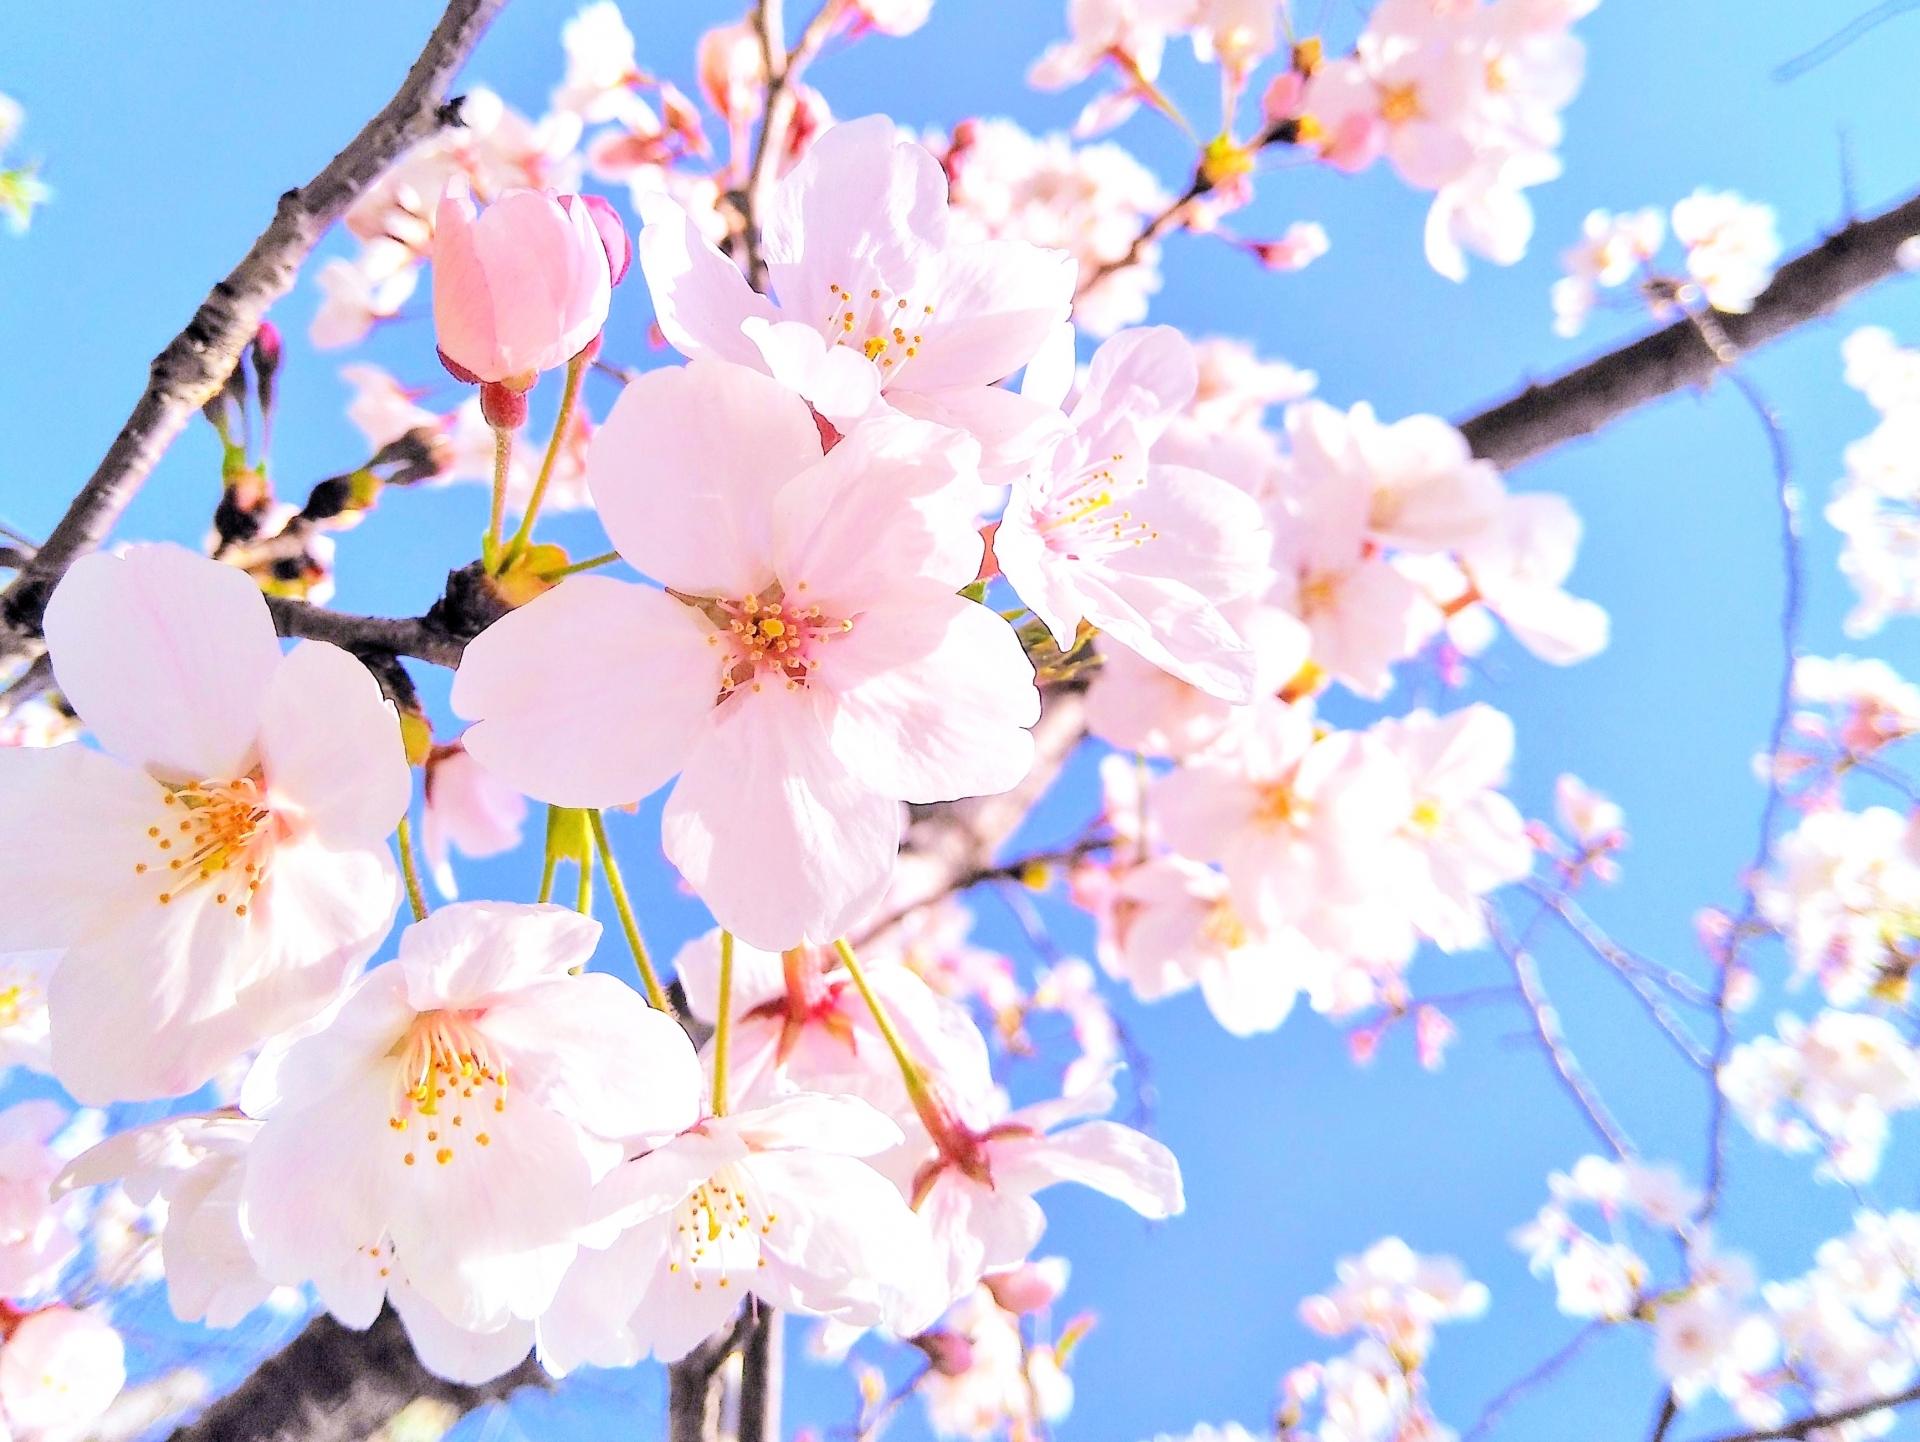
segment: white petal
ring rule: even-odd
[[[46,606],[45,632],[59,687],[104,748],[121,759],[176,781],[237,778],[250,768],[261,700],[282,658],[271,618],[256,583],[244,573],[172,545],[142,545],[119,556],[98,552],[83,556],[71,567]]]
[[[691,1043],[677,1021],[652,1007],[632,988],[610,976],[587,974],[553,981],[503,996],[488,1009],[482,1028],[511,1058],[513,1084],[531,1099],[603,1138],[620,1138],[678,1133],[698,1121],[703,1076]]]
[[[161,810],[162,788],[142,772],[76,743],[50,748],[0,747],[0,913],[0,950],[36,950],[66,946],[105,913],[150,902],[133,900],[137,865],[146,862],[151,845],[146,832]]]
[[[713,248],[679,205],[657,191],[644,197],[639,205],[643,223],[638,245],[640,265],[653,299],[656,320],[669,343],[689,358],[708,356],[753,366],[760,363],[754,346],[741,333],[740,322],[753,315],[778,320],[777,308],[751,289],[738,267]]]
[[[778,382],[754,370],[718,361],[696,361],[685,367],[651,370],[629,383],[594,438],[587,460],[587,482],[607,533],[626,560],[654,580],[688,594],[738,599],[769,584],[771,500],[786,482],[822,457],[821,435],[804,400]]]
[[[871,791],[840,761],[829,744],[827,731],[810,692],[769,683],[763,692],[743,687],[719,713],[719,723],[688,761],[662,816],[665,853],[712,911],[718,924],[764,950],[784,950],[807,940],[824,943],[843,935],[876,904],[890,880],[901,827],[900,805]]]
[[[1028,728],[1039,719],[1039,700],[1031,665],[1010,626],[991,610],[927,583],[910,593],[903,587],[897,603],[863,614],[850,635],[824,649],[812,683],[834,694],[832,743],[835,754],[869,789],[910,802],[935,802],[1003,792],[1018,784],[1032,767],[1033,743]]]
[[[467,902],[447,906],[408,927],[402,935],[398,957],[409,1005],[416,1011],[481,1008],[540,982],[561,978],[590,960],[603,930],[597,922],[566,907],[495,902]]]
[[[534,1343],[534,1326],[530,1321],[513,1320],[489,1332],[468,1331],[454,1324],[399,1276],[390,1281],[389,1293],[419,1360],[427,1370],[444,1379],[469,1386],[479,1386],[510,1371],[526,1358]]]
[[[947,248],[936,260],[928,301],[934,313],[917,322],[919,355],[905,364],[894,386],[922,393],[991,385],[1022,368],[1070,315],[1078,265],[1067,251],[1044,249],[1018,240],[986,240]]]
[[[841,345],[829,346],[818,330],[797,320],[774,323],[755,317],[744,322],[742,330],[759,351],[763,366],[781,383],[803,396],[815,409],[843,428],[868,415],[880,397],[880,380],[874,365],[858,352]]]
[[[1110,1195],[1146,1217],[1159,1220],[1185,1210],[1178,1162],[1164,1145],[1133,1129],[1111,1122],[1093,1120],[1037,1141],[1007,1142],[1005,1154],[995,1152],[996,1181],[1002,1186],[1029,1193],[1064,1180],[1077,1182]]]
[[[463,737],[469,752],[506,783],[531,796],[562,806],[602,807],[632,803],[657,789],[679,769],[706,727],[720,683],[724,658],[711,626],[699,614],[653,588],[585,575],[573,577],[509,614],[469,644],[451,693],[453,710],[476,723]]]
[[[854,1157],[868,1157],[903,1143],[900,1127],[872,1106],[856,1097],[807,1094],[778,1101],[730,1118],[746,1142],[757,1150],[784,1148],[804,1148]]]
[[[278,666],[261,702],[259,748],[270,796],[276,808],[288,806],[312,825],[322,841],[336,848],[380,845],[392,833],[411,796],[411,778],[396,713],[365,666],[348,653],[324,642],[306,641],[296,646]]]

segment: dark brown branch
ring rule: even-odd
[[[1831,1412],[1814,1415],[1784,1424],[1779,1428],[1724,1435],[1710,1442],[1776,1442],[1780,1439],[1806,1439],[1815,1431],[1867,1416],[1881,1410],[1903,1406],[1920,1400],[1920,1385],[1900,1393],[1883,1397]]]
[[[498,1380],[476,1387],[454,1385],[431,1374],[416,1360],[398,1316],[387,1308],[366,1332],[351,1331],[324,1314],[314,1319],[287,1348],[265,1362],[236,1390],[213,1405],[198,1420],[173,1432],[170,1442],[361,1442],[409,1404],[423,1398],[443,1402],[463,1413],[505,1397],[525,1386],[549,1386],[544,1372],[530,1359]]]
[[[1681,389],[1710,381],[1724,366],[1694,319],[1683,319],[1647,337],[1602,356],[1545,384],[1531,385],[1507,401],[1459,423],[1476,454],[1507,470],[1569,439],[1591,433],[1641,405]],[[1895,255],[1902,242],[1920,232],[1920,194],[1877,216],[1849,224],[1783,266],[1747,315],[1713,314],[1735,356],[1746,354],[1805,323],[1831,313],[1859,293],[1900,271]]]
[[[328,228],[408,148],[458,118],[446,106],[447,91],[482,33],[506,0],[452,0],[394,98],[307,185],[282,195],[274,219],[234,270],[214,288],[183,331],[153,360],[147,387],[101,463],[42,547],[0,600],[0,659],[32,652],[48,597],[73,560],[102,543],[163,453],[201,407],[222,388],[271,305],[291,289],[301,263]]]
[[[428,618],[390,619],[337,612],[286,598],[268,597],[268,605],[281,636],[328,641],[354,653],[383,653],[390,656],[412,657],[451,669],[458,667],[468,637],[441,628]]]

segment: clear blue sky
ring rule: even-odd
[[[1188,1214],[1153,1231],[1107,1199],[1064,1188],[1049,1194],[1050,1246],[1075,1262],[1070,1304],[1103,1319],[1074,1366],[1080,1399],[1063,1437],[1128,1442],[1205,1420],[1263,1424],[1281,1372],[1333,1349],[1294,1320],[1295,1301],[1330,1282],[1334,1260],[1389,1232],[1461,1259],[1494,1293],[1484,1320],[1443,1330],[1431,1370],[1438,1412],[1456,1426],[1574,1330],[1505,1239],[1543,1200],[1545,1175],[1594,1147],[1510,1008],[1469,1012],[1443,1073],[1420,1073],[1400,1036],[1370,1069],[1355,1070],[1335,1029],[1304,1013],[1270,1036],[1232,1042],[1192,995],[1155,1008],[1117,1007],[1154,1062],[1158,1130],[1187,1168]],[[1920,184],[1912,95],[1920,13],[1897,19],[1815,73],[1783,87],[1769,73],[1853,14],[1854,0],[1607,0],[1586,23],[1590,79],[1569,113],[1565,177],[1534,193],[1540,222],[1532,254],[1510,271],[1479,264],[1460,287],[1429,272],[1419,250],[1424,202],[1380,169],[1357,180],[1300,169],[1269,176],[1243,230],[1274,235],[1295,217],[1325,223],[1334,250],[1303,275],[1273,276],[1206,240],[1175,240],[1155,318],[1199,334],[1236,333],[1319,373],[1328,399],[1458,417],[1637,325],[1608,315],[1575,344],[1551,335],[1546,288],[1588,208],[1667,204],[1705,183],[1775,204],[1789,249],[1799,250],[1843,217],[1841,135],[1848,136],[1857,206],[1872,211]],[[47,530],[122,422],[154,354],[266,222],[277,193],[311,174],[389,93],[438,11],[432,0],[335,0],[327,5],[195,4],[0,7],[0,87],[28,107],[24,143],[58,193],[25,240],[1,239],[0,517],[35,533]],[[1674,398],[1513,475],[1513,486],[1567,492],[1589,527],[1574,587],[1613,613],[1613,649],[1584,667],[1556,671],[1503,642],[1468,693],[1512,713],[1521,739],[1512,794],[1530,815],[1546,814],[1555,775],[1573,769],[1624,804],[1634,836],[1622,883],[1591,905],[1625,942],[1679,967],[1698,968],[1689,919],[1700,905],[1731,902],[1762,799],[1748,763],[1764,736],[1777,677],[1778,560],[1765,438],[1733,393]],[[1056,0],[938,0],[931,23],[911,40],[870,42],[819,67],[816,79],[843,115],[883,110],[916,127],[1007,113],[1033,129],[1067,125],[1086,96],[1028,93],[1023,69],[1064,24]],[[1809,648],[1835,654],[1848,597],[1819,507],[1871,411],[1840,382],[1839,339],[1870,320],[1920,342],[1920,289],[1903,280],[1759,357],[1751,372],[1784,415],[1808,500]],[[1644,1150],[1699,1178],[1703,1087],[1668,1060],[1628,996],[1570,949],[1548,947],[1542,966],[1577,1050]],[[471,489],[392,496],[342,544],[338,605],[387,614],[416,614],[474,549],[485,497]],[[1722,1238],[1776,1277],[1805,1270],[1813,1241],[1844,1227],[1852,1199],[1736,1134]],[[1553,1388],[1512,1413],[1501,1436],[1594,1442],[1644,1437],[1659,1392],[1643,1338],[1600,1344]],[[358,463],[335,359],[303,344],[316,293],[307,279],[275,314],[292,340],[275,461],[289,489]],[[535,112],[562,68],[557,33],[574,0],[513,0],[468,72]],[[177,445],[127,516],[123,536],[198,539],[217,494],[217,449],[203,426]],[[623,1],[645,65],[690,85],[692,40],[735,5]],[[516,1405],[514,1421],[534,1437],[570,1435],[630,1393],[652,1410],[660,1384],[652,1371]],[[652,852],[649,814],[618,829],[642,881],[646,926],[663,952],[705,923]],[[411,313],[369,350],[409,381],[437,382],[423,290]],[[794,1362],[789,1421],[834,1426],[852,1414],[840,1377]],[[1412,971],[1417,991],[1444,992],[1498,977],[1490,957],[1427,958]],[[644,365],[645,288],[629,283],[617,296],[608,353]],[[465,870],[469,893],[530,894],[529,857]],[[1089,768],[1079,767],[1036,824],[1066,829],[1093,807]],[[1178,185],[1181,150],[1145,117],[1119,133]],[[1875,1191],[1890,1206],[1920,1201],[1916,1156],[1895,1146]],[[1920,672],[1912,622],[1895,622],[1867,650]],[[555,533],[580,553],[592,552],[592,521],[573,518]],[[1757,1023],[1786,1003],[1771,953]],[[1180,94],[1205,92],[1185,50],[1169,67]],[[1062,943],[1084,949],[1085,929],[1060,911]],[[1712,1431],[1704,1409],[1681,1435]],[[991,899],[982,920],[1007,934]]]

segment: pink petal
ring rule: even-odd
[[[756,347],[741,333],[741,322],[754,315],[773,322],[782,318],[777,307],[751,289],[738,267],[709,244],[680,206],[657,192],[643,198],[640,208],[644,224],[639,240],[640,263],[654,302],[655,316],[667,341],[689,359],[711,357],[757,368],[765,366]]]
[[[271,618],[255,583],[244,573],[169,544],[133,546],[122,557],[96,552],[77,560],[55,591],[46,611],[45,632],[60,689],[108,752],[170,781],[233,779],[249,770],[263,695],[282,658]]]
[[[272,804],[295,810],[327,845],[343,847],[380,845],[392,833],[411,798],[411,777],[396,713],[365,666],[348,653],[324,642],[306,641],[296,646],[279,665],[261,703],[259,746]]]
[[[720,684],[724,659],[711,625],[694,610],[651,588],[591,575],[575,576],[505,617],[469,644],[451,692],[455,713],[476,722],[463,739],[468,751],[506,783],[531,796],[562,806],[603,807],[630,803],[658,789],[681,765],[705,730]]]
[[[405,979],[408,1004],[416,1011],[481,1007],[516,990],[562,977],[590,960],[602,933],[598,923],[565,907],[478,901],[452,904],[409,926],[402,935],[397,962]]]
[[[877,903],[891,877],[901,824],[900,805],[869,790],[836,756],[812,694],[769,685],[766,689],[740,692],[718,713],[720,720],[688,761],[665,810],[662,825],[665,852],[724,927],[762,950],[784,950],[805,941],[826,942],[844,934]]]
[[[664,585],[694,595],[740,598],[769,584],[769,504],[783,484],[822,458],[819,432],[805,402],[776,381],[744,367],[708,360],[646,373],[627,386],[593,441],[587,461],[588,486],[609,535],[629,563]]]

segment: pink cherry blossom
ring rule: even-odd
[[[1675,238],[1686,248],[1688,273],[1703,291],[1709,305],[1722,312],[1743,313],[1750,310],[1759,293],[1767,287],[1782,247],[1776,231],[1775,212],[1769,206],[1747,202],[1736,192],[1713,192],[1702,187],[1672,208],[1672,227]]]
[[[481,213],[468,194],[456,189],[441,200],[436,218],[433,249],[435,326],[441,353],[473,379],[525,389],[540,372],[565,365],[599,334],[608,314],[611,282],[608,251],[590,208],[576,198],[528,190],[507,190]]]
[[[1416,855],[1402,900],[1419,930],[1446,951],[1472,948],[1487,940],[1483,897],[1498,887],[1524,878],[1532,869],[1533,850],[1519,812],[1497,788],[1505,782],[1515,743],[1512,721],[1486,704],[1476,704],[1441,718],[1421,709],[1377,724],[1372,732],[1401,757],[1409,773],[1413,803],[1399,837]]]
[[[59,1177],[61,1190],[120,1183],[134,1203],[146,1205],[163,1198],[165,1209],[160,1245],[170,1304],[176,1318],[219,1328],[235,1326],[274,1290],[253,1260],[240,1217],[246,1155],[262,1123],[231,1111],[208,1114],[177,1116],[118,1133],[79,1156]]]
[[[601,932],[598,924],[563,908],[475,902],[448,906],[403,932],[398,958],[368,973],[324,1027],[269,1049],[247,1079],[242,1106],[265,1123],[247,1155],[243,1221],[261,1271],[276,1283],[312,1281],[328,1308],[350,1326],[368,1325],[396,1270],[425,1306],[453,1328],[488,1336],[546,1309],[590,1221],[592,1185],[622,1160],[622,1138],[673,1133],[696,1117],[700,1084],[692,1047],[676,1023],[611,976],[569,973],[587,963]]]
[[[82,557],[56,591],[46,613],[46,633],[59,685],[104,750],[0,748],[0,787],[10,799],[0,818],[0,949],[65,948],[49,984],[54,1072],[81,1101],[152,1098],[188,1092],[274,1032],[304,1021],[325,1007],[384,937],[400,899],[399,877],[386,841],[408,802],[408,771],[395,715],[364,666],[330,644],[306,641],[283,657],[266,604],[248,575],[166,544]]]
[[[792,392],[744,367],[699,360],[683,370],[654,370],[629,386],[593,445],[589,481],[609,534],[628,561],[668,589],[576,576],[500,621],[469,646],[453,689],[453,709],[474,721],[465,746],[507,784],[553,804],[601,807],[635,801],[681,773],[662,822],[666,853],[727,929],[768,952],[843,935],[881,898],[893,869],[904,801],[927,802],[1008,790],[1029,769],[1038,703],[1030,666],[1011,630],[994,613],[955,594],[979,569],[973,446],[958,434],[887,416],[851,432],[823,460],[815,419]]]
[[[1224,480],[1181,466],[1150,463],[1150,451],[1169,421],[1190,402],[1198,382],[1192,348],[1177,331],[1164,327],[1123,332],[1101,347],[1070,418],[1074,431],[1040,453],[1029,475],[1016,482],[994,541],[1000,569],[1066,652],[1083,620],[1169,672],[1213,694],[1238,703],[1251,699],[1256,657],[1217,608],[1265,587],[1270,546],[1257,502]]]
[[[84,1427],[102,1415],[119,1394],[126,1380],[124,1343],[116,1329],[97,1311],[56,1307],[30,1314],[15,1327],[0,1352],[0,1408],[13,1437]]]
[[[527,811],[526,798],[491,774],[458,743],[433,749],[425,765],[425,806],[422,825],[422,848],[439,893],[450,899],[458,895],[449,853],[456,848],[465,858],[482,859],[510,851],[520,844]]]
[[[735,943],[732,985],[731,1095],[742,1107],[770,1103],[796,1090],[856,1096],[903,1123],[915,1114],[900,1068],[851,977],[826,948],[809,946],[792,949],[783,956]],[[914,969],[869,955],[866,966],[869,981],[912,1054],[955,1095],[985,1099],[994,1087],[985,1039],[963,1007],[935,993]],[[710,1026],[718,1019],[719,935],[717,930],[685,944],[674,962],[691,1012]]]
[[[987,1272],[1022,1263],[1040,1239],[1047,1219],[1032,1194],[1060,1182],[1077,1182],[1109,1195],[1149,1219],[1161,1220],[1185,1210],[1179,1164],[1166,1146],[1134,1129],[1096,1118],[1112,1108],[1115,1097],[1110,1081],[1102,1080],[1075,1094],[971,1122],[952,1115],[937,1117],[937,1138],[923,1122],[909,1129],[906,1143],[877,1161],[929,1225],[951,1297],[962,1296]]]
[[[1158,77],[1168,36],[1186,31],[1196,22],[1201,0],[1069,0],[1068,17],[1071,38],[1050,47],[1029,69],[1028,82],[1039,89],[1058,90],[1085,80],[1111,58],[1127,82],[1119,90],[1088,105],[1076,126],[1076,134],[1089,135],[1112,128],[1132,114],[1144,92]]]
[[[649,1356],[676,1361],[729,1319],[749,1294],[783,1310],[828,1317],[858,1327],[884,1324],[900,1335],[912,1335],[933,1321],[947,1301],[924,1220],[905,1205],[890,1183],[862,1160],[898,1142],[899,1128],[857,1098],[807,1094],[727,1116],[713,1116],[612,1172],[597,1188],[596,1203],[622,1232],[606,1250],[582,1252],[540,1328],[541,1360],[558,1375],[579,1365],[622,1366]]]
[[[1272,927],[1244,918],[1233,902],[1229,882],[1222,873],[1175,855],[1150,860],[1120,874],[1107,914],[1099,957],[1109,974],[1128,981],[1140,1000],[1158,1000],[1198,985],[1215,1019],[1231,1034],[1245,1036],[1275,1029],[1286,1019],[1299,992],[1312,988],[1323,965],[1319,950],[1299,932],[1284,925]]]
[[[68,1121],[68,1109],[51,1100],[30,1100],[13,1105],[0,1114],[0,1297],[19,1298],[42,1294],[54,1284],[62,1267],[78,1252],[79,1240],[70,1225],[69,1208],[55,1203],[48,1190],[64,1164],[49,1143]]]
[[[701,236],[681,207],[662,196],[647,202],[639,251],[661,330],[683,355],[731,361],[769,373],[799,393],[842,431],[880,405],[965,431],[981,442],[986,467],[1016,471],[1059,420],[1037,403],[993,383],[1021,369],[1069,312],[1075,271],[1068,255],[1009,240],[951,242],[946,173],[925,148],[897,137],[890,119],[871,117],[833,126],[778,186],[765,220],[764,249],[777,302],[754,293],[736,266]]]
[[[1573,567],[1582,533],[1581,521],[1563,496],[1538,493],[1505,497],[1489,527],[1460,545],[1459,560],[1476,596],[1532,654],[1552,664],[1565,665],[1592,658],[1607,646],[1611,629],[1607,612],[1594,602],[1569,595],[1561,588]]]

